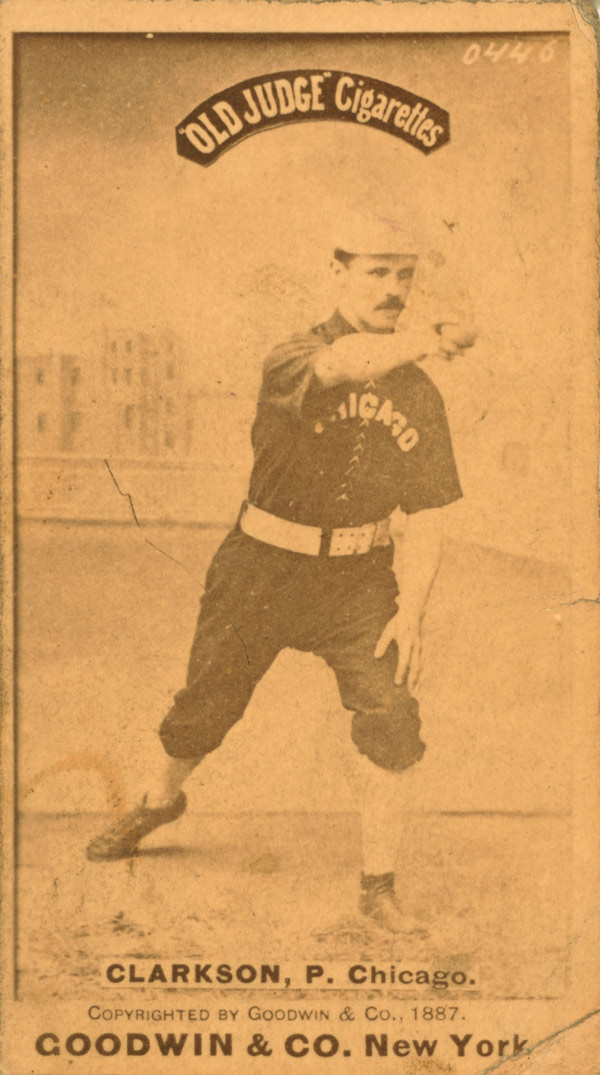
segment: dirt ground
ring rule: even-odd
[[[417,815],[410,818],[400,857],[397,881],[409,914],[420,919],[429,936],[408,935],[390,939],[365,926],[356,911],[358,888],[358,817],[352,814],[249,814],[241,817],[185,816],[173,827],[153,834],[134,859],[122,863],[90,864],[84,857],[85,842],[98,829],[99,817],[29,816],[22,825],[23,860],[20,875],[20,990],[23,997],[98,995],[103,960],[137,960],[265,962],[380,962],[477,971],[483,997],[556,997],[562,995],[568,975],[570,825],[565,817],[536,817]],[[145,990],[135,992],[142,1007]]]
[[[19,554],[18,744],[21,799],[19,830],[19,960],[22,997],[97,993],[102,958],[126,958],[333,961],[376,959],[475,968],[485,997],[560,996],[566,984],[570,919],[570,696],[568,631],[561,612],[569,594],[566,573],[558,566],[475,547],[447,546],[425,622],[421,706],[427,749],[403,835],[398,864],[399,885],[409,913],[421,917],[430,935],[382,939],[356,918],[359,863],[358,821],[344,776],[348,747],[347,721],[328,670],[308,654],[283,653],[256,692],[246,716],[190,781],[190,810],[176,825],[155,834],[131,863],[91,864],[83,854],[88,839],[104,824],[115,789],[134,801],[151,764],[148,744],[183,675],[204,573],[223,532],[181,527],[72,526],[29,522],[22,527]]]

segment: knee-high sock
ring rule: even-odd
[[[362,762],[361,832],[362,868],[365,874],[373,875],[394,872],[406,821],[406,812],[411,809],[415,791],[416,777],[416,766],[398,773],[381,769],[363,757]]]

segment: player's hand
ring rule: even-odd
[[[466,350],[474,346],[479,334],[479,329],[475,324],[465,321],[458,320],[454,321],[441,322],[438,326],[439,344],[439,351],[449,360]]]
[[[399,609],[398,613],[390,620],[384,629],[377,643],[374,653],[376,659],[383,657],[392,642],[396,642],[398,655],[395,682],[398,686],[403,682],[408,671],[407,687],[412,694],[417,689],[419,680],[421,647],[420,624],[412,621]]]

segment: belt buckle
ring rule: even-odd
[[[344,556],[353,554],[355,550],[356,529],[351,528],[338,528],[332,530],[328,556]]]
[[[329,556],[359,555],[369,552],[373,546],[376,532],[376,524],[372,523],[356,528],[340,528],[332,530],[331,540],[329,550]]]

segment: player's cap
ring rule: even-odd
[[[419,255],[427,245],[423,229],[414,214],[382,213],[358,213],[346,216],[340,221],[332,236],[332,249],[355,255]]]

